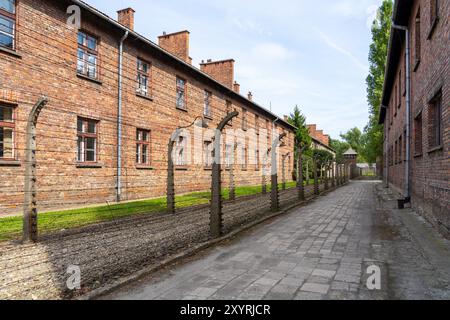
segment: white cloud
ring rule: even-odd
[[[321,31],[318,31],[319,34],[321,39],[331,48],[340,53],[346,56],[352,60],[355,65],[365,72],[368,72],[369,68],[368,65],[364,64],[355,56],[348,50],[340,46],[336,43],[327,35]]]
[[[278,43],[270,42],[263,42],[265,43],[260,43],[255,46],[252,50],[252,54],[258,59],[272,61],[276,61],[285,60],[290,58],[294,56],[294,53],[290,51],[286,48]]]

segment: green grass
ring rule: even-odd
[[[58,230],[74,228],[140,214],[148,214],[166,211],[166,197],[154,199],[138,201],[77,209],[40,213],[38,217],[39,233],[43,234]],[[20,238],[22,231],[22,216],[0,218],[0,241],[6,241]],[[176,208],[182,208],[209,203],[211,195],[210,192],[195,192],[189,194],[176,197]],[[247,186],[243,187],[236,187],[236,197],[254,195],[262,192],[262,186]],[[229,190],[226,189],[222,192],[224,200],[229,198]],[[285,187],[292,188],[296,186],[295,182],[288,182]],[[268,191],[270,191],[270,185],[268,185]]]

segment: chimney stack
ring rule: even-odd
[[[204,60],[200,65],[200,70],[206,73],[219,82],[231,89],[233,89],[234,77],[234,60],[232,59],[217,61],[213,61],[210,59],[208,59],[205,64]]]
[[[253,96],[251,91],[249,91],[248,94],[248,100],[253,101]]]
[[[187,63],[191,64],[192,60],[189,55],[189,31],[183,31],[177,32],[175,33],[167,34],[164,31],[162,35],[158,37],[159,41],[159,46]]]
[[[233,91],[234,91],[239,94],[240,94],[240,84],[239,84],[235,81],[233,85]]]
[[[131,8],[127,8],[122,10],[117,11],[118,15],[118,22],[124,26],[130,29],[130,30],[134,30],[134,16],[135,10]]]

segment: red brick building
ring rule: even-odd
[[[400,193],[406,202],[411,199],[411,205],[424,215],[445,236],[450,237],[450,117],[449,113],[450,95],[450,0],[396,0],[393,17],[394,25],[391,35],[380,118],[380,123],[384,124],[384,153],[385,159],[384,178],[390,187]],[[407,27],[410,42],[409,61],[407,60],[406,31]]]
[[[160,35],[158,45],[134,31],[134,9],[119,10],[118,22],[81,1],[51,0],[0,0],[0,215],[21,212],[24,198],[24,158],[26,142],[25,130],[30,109],[43,94],[50,100],[39,117],[37,128],[37,163],[38,205],[40,210],[59,207],[75,207],[116,200],[119,194],[121,200],[143,199],[166,195],[168,141],[176,128],[186,126],[200,116],[207,120],[209,129],[214,129],[225,115],[236,109],[239,113],[239,117],[233,120],[230,129],[239,129],[245,134],[254,130],[254,135],[249,134],[243,142],[234,146],[224,146],[224,157],[232,154],[243,162],[234,164],[236,185],[259,185],[262,179],[260,150],[249,150],[249,144],[259,145],[256,141],[271,141],[273,131],[287,133],[287,137],[279,152],[280,159],[286,159],[285,168],[293,170],[293,127],[253,101],[251,94],[245,97],[239,93],[239,85],[234,80],[234,60],[201,63],[201,69],[194,67],[189,52],[189,31]],[[185,142],[194,138],[194,126],[187,129],[188,135],[176,141],[176,162],[175,182],[177,194],[209,189],[211,176],[210,165],[211,132],[203,134],[201,141],[193,141],[190,149]],[[81,25],[79,29],[69,22],[76,21],[77,8],[80,8]],[[205,160],[200,164],[191,164],[188,160],[199,156]],[[224,185],[228,184],[228,174],[223,174]]]

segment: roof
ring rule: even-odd
[[[125,32],[128,31],[129,35],[133,37],[137,40],[143,42],[149,48],[157,52],[163,57],[169,59],[179,67],[204,80],[223,91],[228,93],[231,96],[239,100],[258,111],[277,121],[292,130],[296,130],[297,128],[272,112],[242,95],[227,87],[199,69],[184,61],[162,48],[147,38],[121,24],[112,18],[95,8],[81,0],[68,0],[71,2],[88,11],[105,22]]]
[[[405,41],[405,33],[404,31],[392,28],[390,36],[386,66],[385,79],[383,89],[381,105],[379,117],[379,124],[383,124],[386,116],[387,109],[393,88],[393,86],[399,61],[400,61],[401,51]],[[413,0],[396,0],[393,9],[393,22],[397,25],[404,26],[408,26],[411,14],[413,4]]]
[[[350,147],[347,151],[342,154],[344,155],[358,155],[358,154],[354,149]]]
[[[321,145],[322,146],[326,148],[334,153],[336,153],[336,151],[332,148],[329,146],[325,144],[321,141],[315,138],[310,135],[311,139],[316,143]]]

